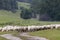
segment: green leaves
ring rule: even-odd
[[[26,9],[22,9],[20,16],[21,14],[21,18],[26,19],[30,19],[32,16],[32,14],[30,10]]]
[[[13,11],[14,12],[18,7],[16,0],[0,0],[0,9],[9,10]]]

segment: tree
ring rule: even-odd
[[[0,9],[8,10],[12,11],[16,11],[18,9],[18,5],[16,0],[0,0]]]
[[[32,15],[31,11],[27,9],[22,9],[21,14],[20,13],[21,18],[26,19],[31,19]]]
[[[40,16],[41,19],[41,15],[45,15],[43,14],[47,15],[46,14],[48,15],[50,19],[47,20],[51,20],[56,21],[60,20],[60,16],[59,18],[60,14],[60,0],[33,0],[31,4],[32,9],[37,15],[37,12]]]

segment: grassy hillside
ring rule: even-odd
[[[25,20],[21,18],[20,17],[20,11],[18,11],[15,13],[9,12],[11,11],[0,10],[0,25],[7,25],[9,24],[13,25],[11,24],[16,25],[41,25],[45,24],[49,24],[53,23],[51,24],[55,23],[53,24],[57,23],[55,24],[59,23],[60,23],[60,22],[51,22],[43,21],[39,21],[35,19],[31,19]]]
[[[8,40],[2,37],[0,37],[0,40]]]
[[[11,24],[10,25],[14,24],[12,25],[22,25],[20,26],[29,25],[39,25],[48,24],[52,24],[50,23],[54,24],[57,23],[55,24],[59,23],[60,23],[60,22],[51,22],[43,21],[39,21],[35,19],[31,19],[25,20],[21,18],[20,17],[21,10],[17,10],[17,12],[15,13],[10,12],[12,11],[0,10],[0,26]],[[21,6],[28,9],[30,8],[30,4],[28,3],[18,2],[19,8]]]
[[[0,25],[4,25],[11,24],[16,24],[20,25],[20,21],[22,20],[20,17],[21,10],[17,10],[17,12],[15,13],[10,12],[12,11],[0,10]],[[21,7],[28,8],[29,8],[30,3],[29,5],[29,3],[18,2],[19,8]]]
[[[30,3],[20,2],[18,2],[18,8],[23,7],[29,9],[30,7]]]

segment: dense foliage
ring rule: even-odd
[[[60,0],[33,0],[31,4],[32,4],[31,7],[32,5],[32,9],[37,15],[38,13],[40,17],[38,18],[41,20],[46,20],[46,19],[50,21],[60,21]]]
[[[18,9],[17,1],[15,0],[0,0],[0,9],[9,10],[13,11],[13,12],[17,10],[15,9]]]
[[[23,8],[20,15],[21,15],[21,18],[26,19],[31,19],[32,15],[31,11],[27,9],[25,9]]]

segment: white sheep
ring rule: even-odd
[[[3,27],[2,30],[2,32],[7,30],[7,27]]]
[[[56,26],[55,27],[56,29],[60,28],[60,24],[55,24]]]

